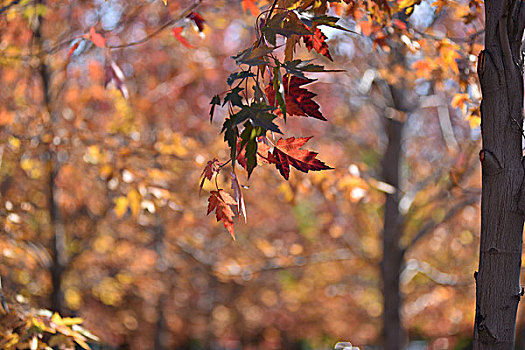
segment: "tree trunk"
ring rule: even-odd
[[[404,348],[405,339],[400,317],[401,298],[400,287],[400,276],[403,259],[403,251],[399,244],[402,230],[403,217],[399,211],[399,178],[402,147],[402,134],[404,123],[385,117],[385,128],[388,138],[388,144],[382,160],[382,174],[383,180],[395,188],[395,193],[387,193],[384,211],[383,246],[383,259],[381,265],[381,271],[383,283],[383,349],[388,350],[398,350]]]
[[[519,282],[521,261],[523,223],[523,206],[519,206],[524,173],[522,162],[523,86],[520,51],[525,11],[519,0],[486,0],[485,5],[486,20],[485,41],[485,50],[480,53],[478,64],[478,71],[483,97],[481,105],[483,150],[479,153],[482,168],[481,240],[480,245],[479,272],[475,274],[476,282],[476,312],[474,332],[474,349],[514,349],[514,344],[517,306],[520,298],[520,286]]]
[[[55,178],[60,167],[56,154],[51,145],[48,143],[47,152],[48,162],[47,166],[48,176],[48,208],[50,221],[53,232],[53,238],[51,244],[52,261],[50,266],[51,282],[52,289],[50,299],[50,308],[54,311],[62,313],[64,308],[63,297],[62,282],[67,263],[66,248],[66,239],[65,228],[60,215],[60,210],[56,200],[56,191]],[[49,67],[45,61],[46,57],[44,56],[39,59],[38,72],[42,82],[42,90],[44,101],[44,106],[49,118],[47,129],[54,136],[53,128],[55,121],[55,117],[52,110],[51,84],[51,72]],[[45,18],[38,14],[36,27],[34,31],[35,42],[40,52],[44,52],[42,33],[42,26]],[[45,5],[45,0],[36,0],[38,4]]]

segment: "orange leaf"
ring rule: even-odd
[[[232,237],[235,240],[233,217],[236,216],[230,206],[231,205],[237,206],[237,202],[227,193],[220,189],[217,191],[211,191],[211,195],[208,200],[209,203],[207,213],[208,215],[215,210],[216,217],[217,221],[221,221]]]
[[[90,30],[90,40],[98,47],[105,47],[106,45],[106,39],[100,34],[95,31],[94,27],[91,27]]]
[[[453,98],[451,102],[451,106],[454,108],[458,108],[463,109],[463,108],[465,104],[469,99],[469,95],[467,94],[456,94]]]
[[[218,159],[214,158],[212,161],[208,161],[208,162],[203,171],[201,174],[202,179],[200,185],[200,191],[201,191],[205,181],[206,178],[210,181],[211,181],[214,174],[218,174],[220,170],[221,164]]]
[[[194,46],[189,43],[181,34],[183,30],[183,27],[176,27],[175,29],[174,27],[172,31],[174,36],[181,44],[188,48],[194,48]]]

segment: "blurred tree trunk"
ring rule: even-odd
[[[475,274],[476,282],[476,312],[474,332],[474,349],[514,349],[516,317],[517,308],[520,297],[520,276],[525,200],[520,199],[523,185],[524,172],[522,164],[523,84],[521,54],[520,50],[525,20],[525,8],[520,0],[486,0],[485,5],[486,24],[485,35],[485,50],[480,53],[478,64],[478,71],[483,97],[481,105],[483,150],[479,153],[482,169],[481,241],[480,245],[479,272]]]
[[[382,179],[396,190],[392,193],[387,193],[384,209],[383,248],[383,259],[381,265],[381,271],[383,283],[383,349],[388,350],[398,350],[404,347],[405,339],[404,332],[401,324],[400,309],[402,303],[400,289],[400,276],[403,259],[403,250],[400,246],[399,241],[402,233],[403,217],[399,210],[399,202],[400,198],[399,189],[400,181],[399,177],[402,152],[402,135],[404,123],[385,116],[384,123],[384,128],[388,138],[388,144],[382,160]]]
[[[62,281],[67,262],[66,251],[66,243],[65,228],[60,216],[60,210],[56,200],[56,187],[55,180],[59,167],[57,157],[50,140],[47,144],[46,156],[47,160],[48,184],[48,207],[50,223],[53,234],[51,245],[51,251],[52,259],[50,268],[52,289],[50,299],[50,308],[54,311],[61,313],[63,312],[63,298]],[[46,62],[46,55],[41,55],[37,69],[41,79],[43,96],[45,109],[44,113],[43,121],[46,125],[45,131],[50,134],[52,140],[54,135],[53,128],[55,116],[52,109],[51,76],[52,75],[49,67]],[[37,15],[34,33],[35,42],[39,52],[44,52],[42,33],[42,28],[44,19],[41,15]],[[38,4],[45,5],[45,0],[35,0]]]

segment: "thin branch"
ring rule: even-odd
[[[471,196],[466,199],[458,203],[449,209],[445,216],[441,221],[437,221],[433,219],[426,223],[419,231],[414,237],[410,243],[403,249],[403,253],[412,248],[419,240],[435,230],[439,226],[445,223],[453,218],[464,208],[469,205],[475,204],[479,200],[479,196]]]
[[[141,39],[136,41],[118,45],[107,45],[107,48],[112,49],[116,49],[129,47],[137,45],[144,43],[155,36],[162,32],[162,31],[176,22],[188,16],[195,8],[199,6],[202,0],[197,0],[188,8],[176,17],[169,20],[151,33],[147,35]]]
[[[442,37],[435,35],[423,32],[414,28],[412,28],[413,31],[418,34],[426,38],[438,41],[440,41],[444,39],[447,39],[453,42],[458,43],[470,43],[474,41],[478,36],[484,35],[485,31],[483,29],[479,30],[472,34],[466,37]]]
[[[0,15],[9,9],[13,6],[18,4],[21,0],[13,0],[8,4],[2,7],[0,7]]]

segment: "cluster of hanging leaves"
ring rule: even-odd
[[[327,15],[329,4],[340,1],[276,0],[270,3],[269,9],[261,12],[256,22],[257,38],[252,45],[232,57],[239,68],[227,78],[229,89],[222,95],[215,95],[211,101],[210,120],[212,122],[216,106],[228,107],[228,116],[223,123],[221,131],[230,150],[230,158],[222,162],[216,159],[208,162],[202,174],[201,190],[205,181],[215,179],[216,191],[212,191],[208,200],[208,214],[215,211],[217,221],[221,221],[235,240],[233,221],[235,214],[246,216],[241,188],[236,173],[236,163],[246,172],[249,179],[257,166],[265,163],[273,165],[284,179],[289,180],[291,168],[304,172],[333,169],[317,158],[317,153],[303,148],[312,137],[285,137],[281,131],[280,124],[285,123],[288,117],[308,117],[323,121],[327,120],[320,110],[320,105],[313,99],[317,96],[305,86],[317,81],[306,76],[310,73],[335,72],[311,60],[302,60],[294,57],[297,46],[303,44],[308,51],[314,51],[332,61],[326,36],[321,27],[326,26],[349,32],[351,31],[337,24],[339,18]],[[231,165],[231,180],[234,193],[233,197],[218,185],[217,176],[226,165]],[[255,14],[252,1],[243,1],[243,7]]]

